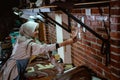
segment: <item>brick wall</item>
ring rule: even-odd
[[[107,27],[107,29],[110,29],[110,38],[111,47],[110,45],[111,53],[110,51],[111,61],[110,63],[107,67],[105,64],[106,59],[105,55],[101,54],[101,49],[102,41],[98,38],[96,37],[88,31],[82,32],[82,39],[76,43],[72,45],[72,60],[73,62],[76,66],[85,65],[92,69],[93,71],[97,73],[97,75],[105,78],[109,80],[120,80],[120,35],[119,37],[120,33],[120,1],[118,0],[111,0],[110,5],[111,6],[110,13],[110,20],[109,17],[109,7],[103,7],[101,8],[103,12],[101,17],[100,12],[98,8],[90,8],[91,10],[91,16],[85,15],[85,9],[82,9],[74,11],[75,13],[76,11],[80,14],[75,14],[74,12],[74,15],[80,17],[84,17],[86,26],[87,25],[91,27],[90,28],[99,34],[104,38],[106,39],[109,37],[106,34],[104,26],[103,18],[105,22],[105,24]],[[110,21],[110,28],[109,27],[109,19]],[[80,13],[78,12],[82,12]]]
[[[47,38],[47,43],[56,43],[56,30],[54,26],[52,25],[50,25],[46,27],[47,31],[46,30],[47,36],[46,34]]]
[[[46,39],[47,37],[47,43],[56,43],[56,27],[53,25],[49,23],[49,24],[46,25],[46,37],[47,35]],[[53,13],[49,13],[49,15],[52,19],[53,17],[53,20],[55,20],[54,16],[55,17],[54,11]]]
[[[104,25],[104,23],[109,31],[110,28],[110,45],[111,43],[110,50],[111,50],[110,54],[111,60],[110,65],[109,63],[107,67],[106,64],[106,56],[102,54],[101,53],[102,40],[101,40],[93,35],[93,34],[86,30],[85,32],[82,32],[82,39],[72,45],[72,61],[75,66],[78,66],[85,65],[92,69],[98,76],[105,78],[109,80],[120,80],[120,36],[119,38],[120,32],[120,1],[118,0],[111,0],[110,4],[111,8],[109,13],[109,7],[101,7],[102,12],[102,16],[100,12],[100,11],[97,7],[91,8],[91,14],[90,16],[85,14],[85,8],[79,9],[73,11],[74,13],[72,14],[78,18],[84,17],[84,21],[86,25],[87,25],[93,30],[103,37],[103,38],[107,39],[108,37],[105,30]],[[55,34],[53,33],[49,33],[55,31],[55,28],[53,27],[49,27],[48,32],[50,32],[46,34],[48,34],[48,36],[52,35],[54,40],[53,41],[53,42],[56,41],[54,37],[55,37]],[[77,23],[73,25],[76,26]],[[50,38],[49,36],[48,41]],[[109,16],[110,13],[110,18]],[[109,22],[110,19],[110,24]],[[52,16],[54,16],[53,14]]]

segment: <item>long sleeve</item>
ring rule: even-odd
[[[50,45],[46,44],[42,45],[34,43],[30,43],[32,44],[32,55],[36,55],[44,53],[48,53],[46,52],[56,50],[56,44],[48,44]]]

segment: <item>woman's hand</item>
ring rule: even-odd
[[[76,28],[73,32],[72,30],[71,38],[66,40],[66,41],[61,42],[63,43],[59,43],[59,47],[69,45],[73,43],[77,42],[78,39],[77,38],[78,30]]]
[[[72,35],[73,43],[77,42],[78,29],[76,27],[72,32],[71,37]]]

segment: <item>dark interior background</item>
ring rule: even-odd
[[[1,9],[0,14],[0,41],[4,40],[4,38],[8,36],[11,31],[12,31],[14,27],[20,27],[15,24],[15,23],[18,18],[18,16],[14,15],[12,9],[14,7],[18,7],[19,5],[19,0],[1,0],[0,3],[0,11]]]

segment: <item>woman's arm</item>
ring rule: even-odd
[[[69,45],[77,41],[77,32],[76,32],[72,34],[72,38],[66,40],[60,43],[52,44],[48,44],[42,45],[35,43],[32,44],[33,51],[33,55],[35,55],[46,52],[51,51],[52,51],[59,48],[60,47],[64,46]]]
[[[74,39],[70,38],[71,39],[66,39],[68,40],[61,42],[63,43],[59,43],[59,47],[65,46],[71,44],[75,42]]]
[[[66,40],[61,43],[57,44],[56,47],[57,48],[64,46],[69,45],[73,43],[77,42],[77,37],[78,31],[77,31],[72,34],[72,38]]]

